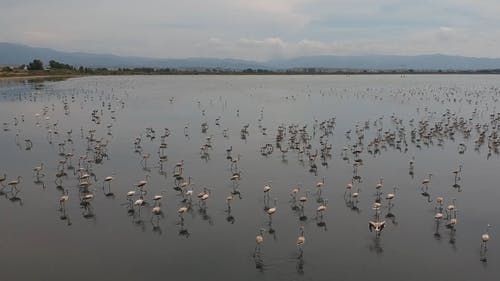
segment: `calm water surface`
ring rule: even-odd
[[[180,76],[88,77],[55,82],[5,82],[0,85],[0,174],[7,173],[7,182],[21,176],[18,193],[5,188],[0,200],[0,259],[2,280],[146,280],[150,279],[197,280],[497,280],[500,276],[500,243],[496,238],[500,228],[499,156],[493,151],[488,155],[488,140],[476,150],[475,142],[483,130],[488,137],[497,129],[489,116],[498,112],[499,76],[416,75],[404,76]],[[310,137],[311,153],[320,150],[321,122],[333,119],[331,130],[321,141],[332,145],[330,157],[316,159],[317,171],[311,173],[308,159],[299,162],[299,151],[290,149],[284,158],[275,144],[279,125],[288,129],[282,148],[288,147],[289,125],[305,126]],[[211,190],[204,210],[194,195],[192,207],[181,224],[176,211],[184,205],[173,176],[175,164],[184,160],[183,177],[192,177],[190,188],[196,196],[205,186]],[[427,121],[431,125],[462,119],[472,130],[468,139],[460,132],[433,137],[426,145],[425,140],[412,141],[411,130],[418,130],[420,121]],[[387,223],[378,240],[368,229],[368,221],[374,218],[375,185],[383,177],[383,196],[399,185],[391,210],[382,199],[381,217]],[[358,140],[356,128],[364,135],[358,170],[361,180],[353,185],[360,188],[358,208],[353,208],[344,197],[345,186],[352,181],[354,157],[352,151]],[[88,207],[80,204],[81,191],[76,171],[80,157],[85,155],[94,177],[88,191],[95,196]],[[445,208],[456,197],[457,223],[454,231],[441,222],[436,234],[435,209],[437,196],[443,196]],[[225,149],[232,146],[232,157],[239,156],[241,200],[235,196],[228,215],[226,198],[233,189],[230,166]],[[126,194],[150,174],[144,198],[151,204],[129,213]],[[370,153],[368,145],[375,137],[397,132],[404,127],[401,149],[389,143],[380,144],[379,153]],[[309,195],[302,214],[293,208],[290,192],[297,184],[302,184],[301,196]],[[61,183],[55,183],[61,152],[74,154],[71,160],[75,170],[65,168]],[[489,222],[492,226],[486,262],[480,262],[481,235]],[[315,216],[319,205],[316,184],[325,177],[321,197],[329,202],[322,221]],[[94,138],[106,144],[106,157],[96,163],[95,141],[88,141],[89,130],[95,130]],[[165,152],[167,160],[160,169],[158,152],[164,127],[170,131]],[[278,207],[270,222],[265,209],[264,184],[271,183],[269,207]],[[152,196],[163,195],[161,206],[164,216],[154,216]],[[305,242],[301,256],[296,244],[300,226],[304,226]],[[254,256],[255,237],[264,228],[260,255]],[[103,179],[113,175],[111,189],[115,196],[105,196]],[[427,197],[422,196],[421,181],[433,173]],[[32,169],[42,162],[45,175],[37,182]],[[455,188],[453,171],[463,164],[459,189]],[[69,192],[64,212],[59,210],[59,200],[65,189]],[[203,156],[199,150],[211,136],[212,148]],[[261,155],[261,146],[273,144],[273,154]],[[414,177],[409,174],[409,163],[415,157]],[[141,152],[134,148],[135,138],[141,138]],[[247,124],[249,131],[243,140],[240,131]],[[150,157],[145,168],[141,160],[148,152]],[[205,121],[209,127],[204,134],[200,127]],[[458,153],[462,142],[466,147],[464,153]],[[27,150],[27,138],[34,146]]]

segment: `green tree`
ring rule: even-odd
[[[50,60],[49,62],[49,66],[53,69],[66,69],[70,70],[74,69],[73,66],[66,64],[58,62],[54,60]]]
[[[34,59],[33,61],[29,63],[28,68],[30,70],[43,70],[43,63],[42,61],[38,59]]]

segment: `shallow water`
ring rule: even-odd
[[[57,81],[13,82],[0,84],[0,123],[5,123],[0,133],[0,175],[6,172],[8,181],[22,176],[18,194],[6,187],[0,201],[0,262],[4,280],[134,280],[154,278],[174,278],[180,280],[333,280],[365,280],[369,278],[389,280],[495,280],[500,277],[500,245],[497,241],[500,191],[498,187],[499,155],[493,151],[489,157],[487,143],[474,150],[479,135],[475,124],[490,124],[486,136],[497,130],[490,121],[490,114],[496,114],[500,82],[497,76],[477,75],[388,75],[340,76],[167,76],[89,77]],[[275,144],[278,126],[303,125],[311,137],[311,153],[320,148],[320,122],[334,118],[335,124],[323,139],[332,145],[331,157],[325,157],[326,167],[316,158],[317,173],[310,172],[307,157],[301,163],[298,151],[290,149],[284,158]],[[434,137],[428,145],[411,142],[410,119],[418,128],[418,121],[426,120],[431,124],[449,118],[463,118],[472,131],[467,139],[459,131],[453,136]],[[95,197],[86,208],[80,204],[81,189],[76,171],[80,156],[87,155],[87,160],[94,160],[96,141],[88,142],[89,130],[94,130],[94,139],[107,143],[105,156],[99,163],[89,162],[95,176],[89,190]],[[192,210],[185,215],[183,224],[176,211],[183,205],[181,193],[174,189],[173,167],[183,159],[184,163],[183,177],[193,177],[189,188],[197,195],[205,186],[211,190],[204,211],[194,195]],[[359,172],[362,181],[353,184],[361,189],[357,210],[351,208],[344,196],[346,184],[352,182],[354,154],[350,152],[357,139],[354,129],[363,127],[369,120],[369,128],[365,129]],[[396,184],[399,188],[388,218],[387,200],[382,200],[381,217],[387,221],[379,239],[369,231],[368,224],[375,212],[372,207],[379,178],[383,178],[383,198]],[[367,145],[374,137],[387,131],[396,132],[398,127],[404,127],[407,144],[400,150],[389,144],[378,154],[369,154]],[[457,221],[454,233],[441,222],[436,236],[435,208],[436,196],[444,196],[446,206],[456,197]],[[226,158],[226,149],[231,146],[233,158],[240,154],[241,179],[238,189],[243,197],[232,200],[230,219],[227,211],[226,198],[232,190],[230,163]],[[151,204],[128,213],[125,194],[149,174],[145,198]],[[73,170],[65,168],[60,189],[55,182],[61,143],[65,143],[64,153],[72,152]],[[298,183],[302,184],[301,197],[309,189],[303,220],[292,207],[290,192]],[[325,177],[322,196],[328,202],[323,221],[316,217],[316,183]],[[169,128],[164,173],[160,172],[158,151],[164,128]],[[480,261],[481,236],[489,222],[492,226],[486,262]],[[271,181],[269,207],[273,207],[275,197],[277,210],[271,221],[265,211],[264,185]],[[163,195],[161,202],[163,217],[152,215],[152,196]],[[254,256],[255,238],[261,228],[265,230],[260,255]],[[304,226],[305,241],[302,254],[295,244],[300,226]],[[430,202],[422,196],[421,181],[433,174],[428,190]],[[112,175],[112,197],[103,194],[104,177]],[[200,149],[208,137],[213,138],[208,157],[201,158]],[[33,168],[42,162],[45,176],[35,183]],[[453,188],[454,170],[463,165],[459,189]],[[59,199],[64,189],[69,191],[64,214],[59,209]],[[264,157],[259,149],[266,144],[273,144],[273,153]],[[409,175],[409,161],[415,156],[414,176]],[[154,128],[156,138],[146,138],[147,127]],[[142,152],[135,152],[134,142],[140,136]],[[145,169],[141,160],[147,152],[151,154]],[[248,135],[242,140],[240,131],[247,123]],[[460,142],[468,147],[462,155],[458,151]],[[205,121],[208,125],[207,133],[202,133],[201,125]],[[26,139],[31,140],[33,147],[27,151]],[[70,129],[72,144],[67,142]]]

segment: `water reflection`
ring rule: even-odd
[[[296,269],[298,274],[303,275],[305,273],[304,270],[304,256],[303,252],[300,252],[299,256],[297,258],[296,265]]]
[[[381,238],[377,236],[372,239],[372,244],[369,245],[369,250],[376,253],[378,255],[379,255],[383,254],[384,250],[384,249],[381,242]]]
[[[178,256],[182,264],[186,250],[197,252],[189,258],[195,264],[221,243],[234,242],[204,273],[215,275],[217,268],[247,254],[253,245],[244,236],[254,232],[257,227],[265,227],[261,235],[273,243],[262,244],[248,264],[234,263],[229,272],[251,273],[253,264],[272,278],[276,271],[282,274],[281,266],[269,267],[270,261],[278,265],[287,260],[284,252],[293,248],[297,224],[311,227],[307,232],[312,247],[304,250],[300,229],[296,241],[297,250],[289,260],[291,270],[283,278],[292,280],[303,273],[307,279],[318,279],[335,274],[340,278],[366,279],[364,274],[353,269],[351,265],[370,261],[362,252],[387,253],[379,268],[369,268],[376,274],[387,270],[386,265],[401,260],[400,248],[436,259],[442,247],[424,248],[430,235],[411,235],[412,243],[407,243],[405,234],[432,227],[437,238],[448,241],[443,244],[455,250],[459,238],[461,248],[474,243],[468,239],[476,221],[494,220],[496,191],[489,183],[496,181],[491,163],[498,157],[498,126],[500,119],[493,105],[500,94],[497,81],[489,80],[484,84],[470,85],[457,78],[451,82],[413,77],[410,83],[379,76],[382,82],[363,77],[347,83],[344,77],[277,77],[270,78],[224,77],[134,77],[96,78],[92,77],[61,84],[38,86],[37,91],[0,95],[0,116],[5,124],[0,141],[6,155],[0,162],[8,173],[31,179],[18,185],[7,185],[7,176],[0,177],[0,194],[12,202],[26,203],[19,212],[11,212],[12,204],[0,204],[2,211],[11,215],[5,218],[6,225],[11,225],[27,212],[40,215],[60,197],[75,198],[77,205],[60,201],[59,219],[71,226],[73,221],[94,221],[90,227],[64,233],[71,239],[91,236],[111,224],[119,230],[124,241],[133,245],[141,234],[135,227],[179,243],[169,243],[169,254]],[[346,247],[326,233],[333,220],[337,226],[335,236],[352,238],[369,243],[369,249],[352,247],[344,257],[348,262],[345,267],[333,273],[331,268],[320,266],[327,255],[317,250],[318,244],[330,251],[337,248],[342,252]],[[451,264],[463,263],[468,265],[452,272],[477,274],[477,266],[463,261],[470,255],[457,252],[441,263],[443,268],[452,268]],[[22,227],[58,238],[62,234],[44,224],[29,223]],[[162,259],[165,253],[155,252],[153,257],[144,257],[144,278],[157,278],[149,266],[151,259]],[[200,278],[199,273],[172,267],[171,277]],[[18,235],[19,241],[30,238],[13,227],[6,227],[6,240]],[[467,219],[457,238],[457,203]],[[409,261],[397,264],[405,274],[419,274]],[[477,183],[477,192],[491,197],[460,191],[471,182]],[[386,191],[380,175],[402,188]],[[116,257],[111,250],[111,268],[133,265],[126,261],[116,264]],[[418,171],[433,171],[426,181],[413,178]],[[144,249],[157,247],[161,240],[141,242]],[[6,268],[18,267],[15,256],[5,250],[14,260],[6,260]],[[480,259],[486,261],[486,243],[482,239]],[[389,280],[404,279],[399,272],[385,276]],[[433,209],[442,216],[431,221],[428,212]],[[497,273],[496,266],[483,271],[488,277]],[[363,182],[369,183],[368,194],[360,194]],[[372,206],[376,214],[358,215]],[[46,166],[38,170],[29,168],[40,164],[42,159]],[[463,176],[462,163],[467,164],[467,177]],[[435,197],[438,193],[446,198],[447,204]],[[109,270],[108,277],[116,279],[115,271]],[[357,225],[364,226],[362,231],[352,231]],[[303,268],[307,249],[307,273]],[[430,204],[417,200],[422,195]],[[51,181],[55,181],[56,189],[47,184]],[[173,226],[174,232],[169,231],[165,224]],[[103,231],[104,241],[111,237]],[[206,222],[214,226],[206,229]]]
[[[150,221],[151,223],[153,233],[160,235],[162,234],[162,229],[160,225],[160,221],[162,220],[164,216],[162,212],[158,213],[157,213],[153,211],[153,216],[152,216]]]
[[[393,225],[398,225],[398,223],[396,219],[396,216],[392,210],[392,208],[388,208],[387,212],[385,217],[390,220]]]
[[[188,238],[190,237],[190,233],[185,225],[183,218],[178,224],[179,226],[178,235],[183,237]]]
[[[23,205],[23,201],[21,197],[19,196],[20,190],[15,189],[4,193],[8,200],[14,203],[19,203],[20,207],[21,206]]]

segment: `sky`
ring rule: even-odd
[[[0,42],[20,43],[32,46],[53,48],[58,50],[162,58],[208,57],[234,58],[263,61],[273,59],[318,55],[355,55],[378,54],[413,55],[435,53],[479,57],[500,57],[500,0],[265,0],[175,0],[140,0],[0,0]]]

